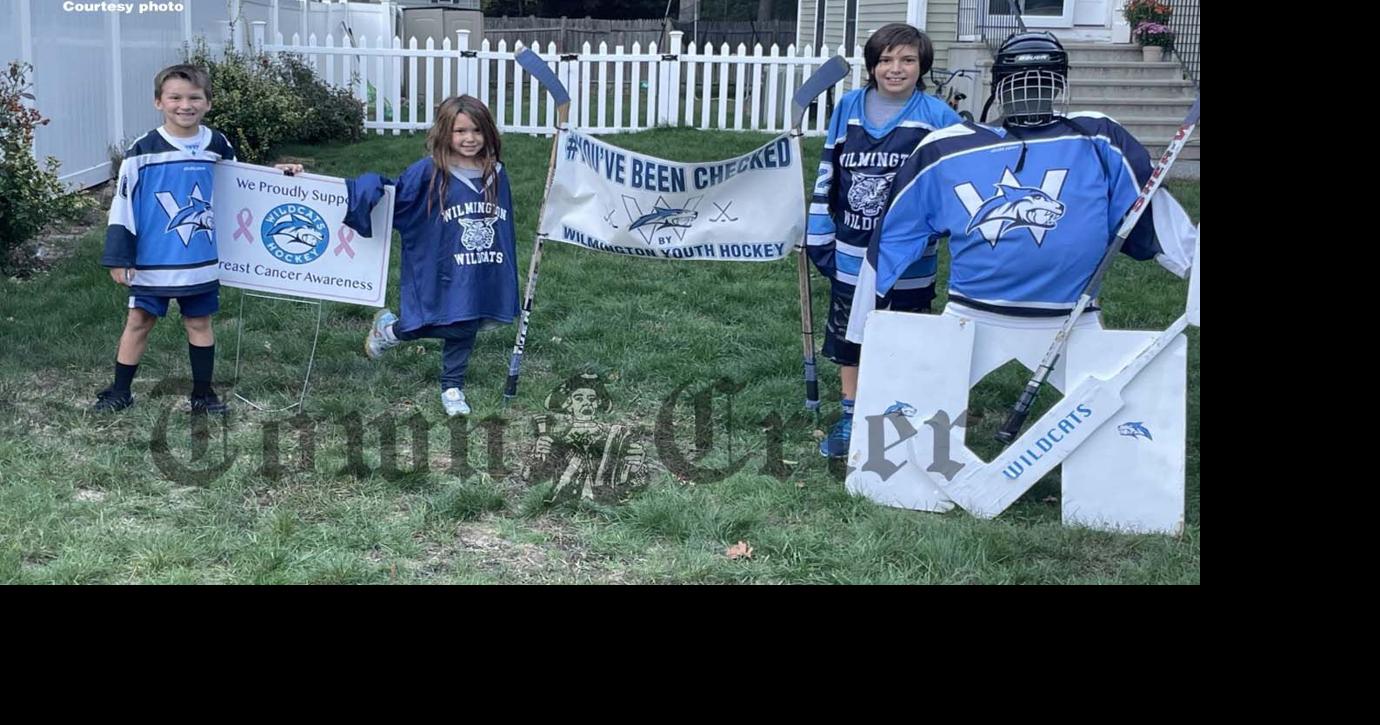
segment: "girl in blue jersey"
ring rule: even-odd
[[[471,411],[464,394],[465,374],[479,329],[513,321],[519,309],[514,225],[509,180],[501,162],[501,141],[491,113],[479,99],[466,95],[442,101],[426,142],[430,155],[410,165],[397,181],[393,225],[402,237],[402,255],[400,316],[385,308],[377,312],[365,342],[366,354],[373,360],[406,339],[435,338],[443,340],[441,399],[446,415],[468,415]],[[353,183],[352,207],[358,199],[371,207],[387,180],[370,173]]]
[[[933,66],[934,48],[927,35],[904,23],[884,25],[868,39],[863,53],[870,80],[865,88],[847,93],[835,108],[828,130],[810,207],[807,249],[818,270],[830,280],[831,292],[822,355],[839,365],[843,416],[820,445],[821,455],[836,458],[847,456],[851,435],[853,403],[856,395],[860,346],[845,340],[857,278],[874,228],[881,223],[897,169],[930,131],[961,122],[959,116],[943,101],[924,91],[923,75]],[[937,259],[932,252],[907,269],[880,307],[907,312],[928,312],[933,296]]]

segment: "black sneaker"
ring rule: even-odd
[[[203,396],[198,396],[194,395],[189,397],[190,411],[191,414],[210,414],[223,415],[229,413],[229,407],[226,403],[222,402],[213,391]]]
[[[90,408],[91,412],[102,413],[117,412],[125,409],[135,404],[130,390],[116,390],[112,388],[108,388],[98,393],[98,399]]]

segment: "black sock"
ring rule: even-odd
[[[121,364],[117,360],[115,364],[115,378],[112,386],[112,390],[126,392],[130,391],[132,381],[137,373],[138,364],[132,365]]]
[[[213,373],[215,348],[214,344],[203,347],[189,343],[189,354],[193,383],[192,395],[196,397],[206,396],[212,393],[211,383]]]

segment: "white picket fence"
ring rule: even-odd
[[[670,32],[670,46],[664,54],[655,45],[609,48],[601,42],[596,52],[587,42],[579,54],[560,54],[551,42],[544,53],[535,48],[562,81],[572,97],[570,121],[585,132],[595,134],[635,131],[656,126],[685,126],[708,129],[780,132],[790,123],[791,93],[834,54],[846,55],[853,73],[834,87],[834,99],[865,81],[861,47],[847,55],[843,47],[815,54],[810,46],[748,50],[746,45],[696,48],[694,43],[682,50],[682,32]],[[426,130],[433,124],[436,102],[457,94],[473,94],[491,108],[501,131],[549,134],[555,125],[555,108],[546,94],[514,60],[524,46],[519,39],[510,49],[505,39],[493,46],[485,39],[477,50],[470,49],[469,31],[460,30],[454,46],[447,37],[438,49],[430,38],[419,48],[416,39],[344,38],[293,35],[289,44],[279,33],[276,43],[266,44],[263,23],[253,24],[254,44],[269,52],[302,54],[328,84],[351,86],[356,97],[367,102],[365,128],[379,133]],[[801,126],[806,135],[823,135],[827,123],[826,102],[819,102]]]
[[[203,0],[155,3],[163,8],[127,14],[112,12],[83,12],[59,0],[0,0],[0,68],[15,60],[32,65],[32,101],[27,102],[53,121],[37,130],[33,147],[36,158],[56,157],[61,163],[60,180],[82,189],[105,182],[112,177],[111,148],[121,149],[162,122],[162,115],[152,105],[151,83],[158,69],[182,61],[182,45],[203,37],[216,55],[225,47],[243,48],[248,42],[250,25],[304,35],[347,28],[358,34],[387,35],[393,33],[394,6],[360,2],[326,4],[308,0]]]

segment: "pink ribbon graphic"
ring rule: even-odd
[[[249,209],[245,208],[237,212],[236,219],[238,227],[233,236],[236,240],[242,236],[244,237],[247,243],[253,244],[254,242],[252,235],[249,229],[249,225],[253,220],[253,216]]]
[[[340,244],[334,248],[334,253],[337,257],[342,251],[346,252],[352,260],[355,256],[355,251],[348,245],[354,238],[355,234],[354,230],[345,225],[341,225],[337,232],[337,238]]]

